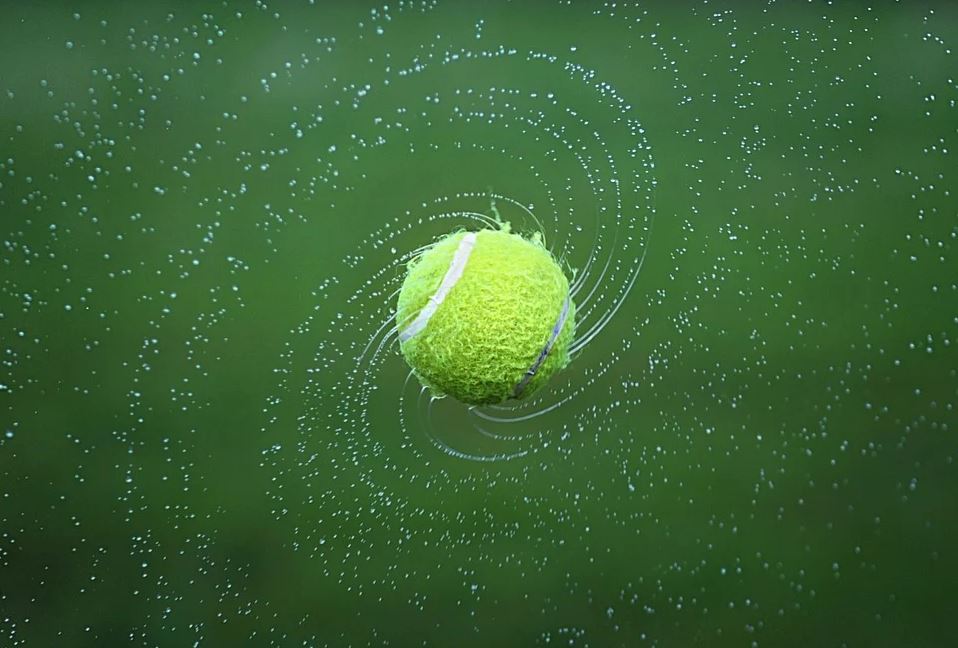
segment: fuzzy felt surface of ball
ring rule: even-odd
[[[491,404],[529,397],[569,362],[569,349],[574,333],[575,306],[571,298],[569,281],[538,235],[527,239],[504,228],[497,230],[461,231],[445,236],[411,261],[398,298],[396,317],[401,352],[421,382],[437,396],[449,395],[467,404]]]

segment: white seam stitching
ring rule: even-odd
[[[455,252],[448,268],[436,293],[430,297],[426,305],[419,313],[412,323],[399,333],[400,342],[406,342],[424,329],[435,312],[462,276],[465,266],[470,256],[476,240],[476,235],[473,231],[464,235]]]

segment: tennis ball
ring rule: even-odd
[[[507,223],[500,230],[462,231],[447,235],[410,262],[398,299],[396,317],[401,352],[421,382],[437,396],[449,395],[467,404],[491,404],[530,396],[569,362],[569,348],[574,332],[575,307],[571,299],[568,280],[550,252],[545,248],[539,235],[528,239],[510,232]]]

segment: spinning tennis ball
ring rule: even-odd
[[[509,232],[507,224],[502,230],[462,231],[444,237],[411,262],[398,298],[396,315],[401,352],[421,382],[437,395],[448,395],[468,404],[489,404],[525,398],[536,391],[569,362],[569,347],[573,337],[575,309],[565,274],[537,235],[530,240]]]

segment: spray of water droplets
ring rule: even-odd
[[[318,162],[323,169],[350,166],[381,168],[375,159],[394,156],[411,176],[430,176],[433,159],[465,171],[461,176],[417,183],[415,190],[377,216],[384,221],[343,256],[344,272],[333,279],[338,297],[317,290],[315,308],[297,328],[283,356],[274,417],[269,421],[296,420],[299,459],[312,455],[314,447],[349,446],[394,462],[399,454],[427,464],[436,450],[450,457],[485,462],[521,458],[560,442],[567,425],[562,407],[589,393],[591,380],[575,365],[544,394],[517,406],[471,408],[431,397],[409,373],[397,380],[399,363],[393,314],[406,263],[439,234],[463,227],[474,229],[494,225],[493,216],[510,221],[518,231],[543,233],[550,251],[576,276],[570,288],[578,306],[577,335],[570,352],[576,357],[605,329],[627,298],[640,273],[653,218],[654,163],[637,111],[598,72],[577,61],[572,53],[503,46],[476,38],[442,38],[438,34],[400,53],[384,47],[380,57],[370,57],[371,77],[347,86],[329,102],[362,116],[351,120],[371,129],[343,137],[349,144],[327,146]],[[384,180],[372,173],[344,180],[343,190],[366,197]],[[288,148],[316,148],[315,137],[297,131]],[[496,191],[496,182],[504,183],[501,169],[509,169],[509,194]]]
[[[549,645],[780,645],[782,636],[806,643],[941,645],[948,639],[955,539],[956,275],[954,9],[802,4],[669,6],[627,2],[469,3],[418,1],[363,7],[350,3],[257,2],[63,8],[26,3],[0,8],[0,208],[5,220],[0,261],[0,584],[0,643],[15,645]],[[571,278],[578,319],[570,366],[527,402],[472,408],[427,394],[399,356],[393,311],[407,263],[445,233],[494,225],[497,216],[522,233],[539,232]]]

